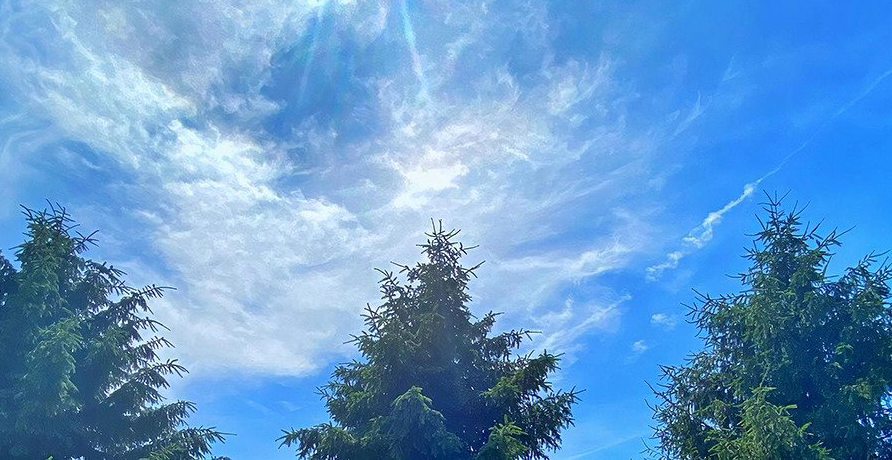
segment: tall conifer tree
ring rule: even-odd
[[[657,392],[659,403],[655,409],[657,456],[667,459],[892,459],[892,413],[889,394],[892,389],[892,311],[889,304],[892,273],[886,264],[877,264],[877,256],[871,254],[836,278],[827,274],[832,252],[839,243],[836,231],[820,238],[816,228],[801,225],[799,212],[782,212],[778,200],[769,198],[766,208],[767,217],[747,257],[752,266],[739,277],[745,289],[738,294],[716,297],[704,296],[692,310],[692,318],[705,340],[706,348],[692,356],[685,365],[663,367],[663,385]]]
[[[171,344],[157,334],[163,326],[151,318],[149,301],[162,295],[164,289],[153,285],[135,290],[123,281],[124,273],[110,265],[85,259],[81,256],[94,241],[91,235],[80,235],[64,209],[54,206],[48,211],[25,210],[27,225],[26,240],[15,252],[18,268],[0,254],[0,459],[82,459],[89,460],[124,459],[181,460],[206,458],[213,442],[222,441],[222,435],[212,428],[188,427],[185,422],[196,406],[184,400],[164,404],[161,390],[168,386],[167,376],[184,374],[185,369],[174,360],[160,360],[157,351]]]
[[[491,312],[477,319],[469,311],[468,283],[478,266],[465,268],[460,261],[468,250],[455,240],[458,231],[443,231],[442,224],[435,226],[426,243],[421,245],[426,260],[412,267],[401,266],[404,282],[393,272],[381,271],[382,306],[365,310],[366,330],[353,339],[364,359],[337,367],[330,382],[320,389],[333,422],[288,432],[280,439],[284,446],[296,446],[300,458],[317,460],[510,459],[546,459],[548,451],[559,448],[562,430],[573,423],[571,409],[578,398],[577,391],[554,391],[547,377],[558,368],[559,357],[544,351],[537,355],[517,356],[515,352],[530,332],[523,330],[493,334],[497,314]]]

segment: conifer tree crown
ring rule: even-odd
[[[468,284],[480,264],[467,268],[460,262],[470,249],[455,240],[459,232],[443,230],[442,223],[435,225],[421,249],[426,260],[413,266],[398,266],[404,282],[393,272],[381,270],[380,286],[383,302],[378,308],[367,307],[364,316],[366,329],[352,340],[364,359],[337,366],[329,383],[320,389],[333,422],[303,429],[288,431],[280,440],[284,446],[296,446],[300,458],[352,460],[373,459],[405,460],[416,459],[547,459],[547,451],[559,448],[562,430],[573,423],[571,409],[578,399],[578,392],[554,390],[547,377],[558,368],[559,356],[546,352],[535,355],[516,356],[515,352],[532,331],[516,330],[493,334],[497,313],[489,312],[477,320],[469,310]]]
[[[162,296],[165,288],[153,285],[137,289],[126,284],[122,270],[81,257],[94,242],[93,234],[81,235],[63,207],[53,206],[47,211],[24,210],[27,226],[26,241],[16,248],[15,258],[18,268],[0,254],[0,428],[0,459],[117,459],[188,460],[208,457],[211,444],[223,440],[223,435],[212,428],[190,427],[185,423],[196,406],[188,401],[165,402],[161,391],[168,387],[168,376],[182,376],[187,370],[175,360],[161,360],[158,351],[172,345],[158,333],[165,327],[152,318],[148,302]]]
[[[841,235],[835,231],[820,237],[817,228],[801,224],[800,211],[783,212],[778,199],[770,197],[765,209],[767,215],[747,256],[751,267],[739,277],[745,289],[738,294],[715,297],[703,295],[690,314],[705,340],[705,349],[693,355],[683,366],[663,366],[663,386],[656,391],[659,403],[655,409],[657,447],[655,454],[664,459],[830,459],[861,459],[892,458],[892,413],[889,403],[892,392],[892,310],[889,305],[892,270],[872,253],[837,277],[827,275],[828,265]]]

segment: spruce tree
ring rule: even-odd
[[[404,279],[389,271],[381,271],[380,288],[383,302],[378,308],[366,307],[364,332],[352,339],[363,358],[337,367],[329,383],[319,389],[333,421],[309,428],[287,431],[280,440],[283,446],[296,446],[299,458],[318,460],[507,459],[546,459],[548,451],[559,449],[562,430],[573,423],[571,409],[578,399],[578,392],[554,390],[547,377],[558,368],[559,356],[546,352],[518,356],[516,352],[531,332],[522,329],[493,334],[497,313],[490,312],[477,319],[469,309],[468,283],[480,264],[466,269],[460,261],[469,249],[454,240],[459,231],[443,231],[442,223],[429,234],[427,242],[420,245],[426,260],[413,266],[399,266]]]
[[[0,459],[130,459],[179,460],[206,458],[213,442],[224,440],[213,428],[189,427],[185,422],[196,406],[188,401],[165,403],[161,391],[168,386],[168,376],[180,376],[187,371],[174,360],[160,360],[157,351],[171,344],[158,334],[163,326],[152,318],[148,302],[163,295],[164,288],[152,285],[136,290],[125,283],[122,270],[81,257],[94,242],[93,235],[80,235],[65,210],[56,206],[44,211],[24,210],[27,223],[26,241],[15,249],[16,266],[0,254]]]
[[[752,266],[739,277],[745,289],[738,294],[715,297],[702,295],[691,311],[692,318],[705,340],[705,349],[692,356],[685,365],[663,367],[663,383],[657,392],[659,403],[655,408],[657,456],[668,459],[869,459],[892,458],[892,413],[889,399],[892,382],[892,312],[889,307],[891,270],[872,253],[837,277],[828,276],[828,265],[841,236],[835,231],[821,238],[816,227],[801,224],[800,211],[783,212],[778,199],[770,199],[765,208],[767,217],[746,256]]]

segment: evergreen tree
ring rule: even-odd
[[[366,330],[352,339],[365,359],[338,366],[328,384],[319,389],[334,422],[288,432],[280,439],[283,446],[296,446],[300,458],[317,460],[506,459],[544,459],[561,445],[561,431],[573,423],[571,408],[578,401],[577,391],[554,391],[547,377],[558,368],[559,357],[551,353],[517,356],[515,352],[531,331],[516,330],[498,334],[491,333],[498,315],[491,312],[478,319],[469,312],[468,283],[478,266],[465,269],[460,260],[469,250],[454,240],[459,231],[444,231],[441,224],[428,234],[428,241],[420,246],[427,260],[412,267],[400,266],[406,281],[401,281],[393,272],[383,271],[380,287],[384,304],[377,308],[368,307],[364,315]]]
[[[63,208],[53,207],[47,211],[24,210],[27,222],[26,241],[16,248],[17,268],[0,254],[0,459],[82,459],[89,460],[122,459],[184,460],[207,457],[212,443],[223,439],[215,429],[186,426],[186,420],[196,406],[184,400],[165,404],[160,391],[168,386],[167,376],[181,376],[186,370],[174,360],[161,360],[156,352],[171,344],[156,334],[163,326],[150,317],[149,300],[162,296],[164,288],[152,285],[138,290],[126,285],[121,271],[109,265],[85,259],[81,256],[94,241],[91,235],[80,235]],[[144,340],[146,332],[154,335]]]
[[[655,408],[657,452],[660,458],[699,459],[865,459],[892,458],[892,414],[889,403],[892,384],[892,312],[889,307],[891,269],[871,254],[836,278],[826,274],[833,250],[839,244],[837,231],[820,238],[815,227],[800,224],[800,212],[782,212],[778,199],[770,199],[766,206],[767,217],[746,257],[752,266],[739,277],[745,288],[740,294],[717,297],[703,296],[690,312],[705,341],[706,349],[692,356],[685,365],[663,368],[663,384],[657,392],[659,403]]]

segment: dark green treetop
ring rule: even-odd
[[[160,391],[168,386],[167,376],[181,376],[186,370],[174,360],[161,360],[156,352],[171,344],[157,334],[163,326],[151,318],[149,300],[160,297],[165,289],[154,285],[135,290],[123,281],[123,272],[107,264],[85,259],[80,255],[94,242],[92,235],[80,235],[64,209],[55,206],[47,211],[25,210],[27,225],[26,240],[15,252],[18,268],[0,254],[0,459],[125,459],[180,460],[205,458],[210,452],[210,444],[224,439],[214,428],[188,427],[185,422],[196,406],[183,400],[166,404]]]
[[[889,398],[892,387],[892,315],[889,303],[891,273],[887,264],[877,264],[877,256],[871,254],[836,278],[826,274],[833,250],[839,244],[837,231],[818,237],[817,228],[800,224],[800,212],[781,210],[779,200],[769,197],[765,219],[747,256],[752,266],[739,277],[745,287],[740,294],[715,297],[703,295],[690,314],[705,340],[705,349],[692,356],[685,365],[663,367],[663,382],[657,393],[659,404],[655,407],[657,454],[662,459],[867,459],[892,458],[892,415]]]
[[[491,312],[478,319],[469,311],[468,283],[477,267],[464,268],[460,260],[469,250],[454,240],[459,231],[444,231],[441,224],[428,234],[428,241],[420,246],[427,260],[411,267],[400,266],[406,280],[402,283],[394,273],[383,270],[380,285],[384,304],[377,308],[368,307],[364,316],[367,329],[353,339],[364,359],[337,366],[329,383],[320,389],[333,422],[288,432],[280,439],[284,446],[296,446],[300,458],[317,460],[506,459],[544,459],[561,444],[561,431],[573,423],[571,409],[578,399],[577,391],[554,391],[547,377],[558,368],[559,357],[551,353],[517,356],[515,352],[531,332],[524,330],[493,334],[497,314]]]

